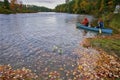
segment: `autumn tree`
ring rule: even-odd
[[[115,0],[107,0],[109,1],[105,3],[107,4],[106,7],[107,5],[107,10],[110,10],[108,11],[113,12],[115,8],[116,4],[115,6]]]
[[[115,0],[101,0],[100,5],[99,12],[102,13],[107,13],[105,12],[109,13],[107,12],[113,12],[115,8]]]
[[[73,0],[75,1],[73,9],[74,14],[75,13],[79,13],[80,5],[79,6],[80,1],[79,3],[80,0]]]
[[[91,6],[89,1],[85,0],[82,0],[80,4],[81,9],[84,13],[88,13],[90,10],[90,6]]]
[[[10,9],[14,11],[16,11],[17,7],[17,0],[11,0],[10,3],[11,1],[10,5]]]
[[[120,5],[120,0],[115,0],[115,5]]]
[[[105,8],[104,1],[105,0],[101,0],[100,5],[99,12],[102,13],[104,12],[104,6]]]
[[[9,4],[8,0],[4,0],[4,7],[7,9],[9,9]]]
[[[22,12],[23,5],[21,0],[20,2],[19,5],[19,11]]]
[[[120,0],[72,0],[68,2],[69,3],[58,5],[55,9],[56,11],[61,12],[76,13],[76,14],[80,13],[78,14],[82,13],[87,14],[85,13],[90,14],[91,14],[91,13],[96,15],[101,14],[112,12],[114,11],[115,7],[115,5],[120,3]]]

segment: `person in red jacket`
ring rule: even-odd
[[[82,23],[84,26],[88,26],[89,24],[89,22],[87,18],[84,18],[82,22]]]

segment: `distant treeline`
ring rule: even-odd
[[[97,14],[106,13],[113,12],[115,8],[116,5],[119,4],[120,4],[120,0],[73,0],[71,1],[70,1],[67,3],[56,6],[55,11],[58,12],[64,12],[73,13],[82,14],[80,13],[87,14]]]
[[[53,10],[42,6],[41,7],[33,5],[29,5],[27,8],[28,10],[32,10],[40,12],[49,12]]]
[[[53,10],[45,7],[43,7],[32,5],[23,5],[22,2],[18,2],[17,0],[10,0],[10,2],[7,1],[9,0],[4,0],[4,2],[0,1],[0,13],[7,13],[5,14],[9,13],[7,14],[12,13],[23,13],[36,12],[49,12]]]

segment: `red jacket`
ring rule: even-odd
[[[88,20],[86,17],[82,22],[83,25],[88,26],[89,21]]]

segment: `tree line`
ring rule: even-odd
[[[58,12],[62,12],[73,13],[80,14],[82,13],[87,14],[91,14],[89,13],[93,14],[100,13],[98,14],[104,13],[113,12],[115,8],[116,5],[119,4],[120,4],[120,0],[73,0],[69,2],[64,4],[58,5],[55,7],[55,11]]]
[[[46,12],[53,11],[51,9],[44,7],[37,6],[33,5],[22,5],[24,4],[20,1],[19,3],[17,0],[10,0],[10,3],[8,0],[4,0],[4,2],[1,2],[0,0],[0,13],[15,13],[22,12],[20,13],[27,12]]]

